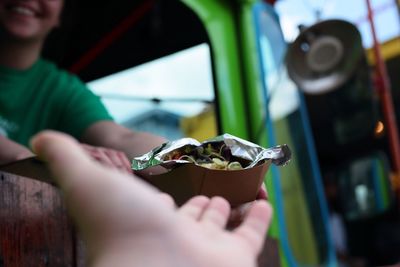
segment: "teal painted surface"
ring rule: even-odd
[[[261,2],[250,0],[225,1],[205,0],[181,0],[196,13],[203,22],[210,39],[217,92],[220,121],[222,126],[222,131],[234,134],[264,146],[271,146],[275,140],[281,140],[282,136],[276,139],[273,138],[275,125],[268,123],[268,102],[264,96],[264,77],[260,57],[253,7]],[[274,168],[267,174],[266,181],[270,199],[276,211],[269,234],[280,239],[284,243],[281,247],[281,262],[283,266],[303,266],[293,256],[288,239],[283,205],[285,196],[282,192],[280,180],[281,172],[278,168]],[[311,245],[311,255],[316,255],[316,245]],[[324,266],[334,266],[334,260],[328,260]],[[294,142],[291,137],[290,131],[285,130],[285,136]],[[310,266],[317,266],[319,257],[313,256],[315,264]],[[305,212],[304,218],[310,220],[311,213]],[[321,244],[326,248],[326,244]]]
[[[290,164],[284,168],[273,168],[273,178],[274,188],[277,198],[277,207],[276,212],[279,219],[280,238],[283,255],[282,266],[337,266],[335,255],[328,225],[328,211],[322,187],[320,172],[307,115],[297,89],[293,86],[289,91],[290,83],[283,64],[286,47],[279,24],[279,20],[270,6],[262,3],[257,3],[254,10],[257,22],[257,29],[259,41],[260,59],[262,65],[265,97],[270,109],[268,113],[267,127],[270,132],[269,137],[271,141],[277,144],[286,143],[292,148],[293,158]]]

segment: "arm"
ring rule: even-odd
[[[136,156],[138,156],[148,152],[158,146],[167,141],[165,138],[147,133],[133,131],[111,121],[100,121],[90,126],[85,130],[81,139],[82,142],[95,146],[99,146],[106,147],[122,151],[131,159]]]
[[[23,146],[5,137],[0,135],[0,164],[5,164],[14,161],[29,157],[34,155],[30,150]]]
[[[101,121],[93,124],[86,129],[83,134],[80,141],[95,146],[109,148],[124,152],[128,158],[129,162],[128,168],[130,167],[130,163],[133,157],[139,156],[150,151],[154,148],[162,144],[167,141],[165,138],[148,133],[133,131],[118,124],[112,121]],[[142,171],[140,175],[144,176],[148,175],[147,171]],[[157,169],[152,169],[152,172],[157,172]]]

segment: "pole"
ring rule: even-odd
[[[399,202],[400,204],[400,146],[399,135],[391,91],[391,86],[385,63],[381,53],[381,48],[377,39],[372,9],[370,0],[366,0],[368,11],[368,19],[370,23],[371,31],[373,39],[373,49],[375,57],[376,84],[382,105],[384,119],[386,125],[390,150],[392,158],[393,168],[392,184],[396,193]]]

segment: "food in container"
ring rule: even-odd
[[[179,206],[195,195],[216,196],[221,196],[227,199],[233,207],[255,199],[271,162],[279,166],[287,164],[291,157],[291,152],[287,145],[282,145],[267,149],[229,134],[224,134],[205,141],[201,143],[191,138],[185,138],[165,143],[142,156],[134,158],[132,162],[132,169],[140,175],[145,170],[149,175],[143,175],[144,179],[162,191],[171,195]],[[152,168],[158,168],[157,172],[152,173]],[[159,172],[161,166],[164,171]]]

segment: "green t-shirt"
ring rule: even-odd
[[[65,71],[59,69],[52,63],[43,59],[39,59],[33,66],[26,70],[18,70],[6,68],[0,66],[0,134],[5,135],[9,138],[23,145],[27,146],[31,137],[40,131],[46,129],[51,129],[61,131],[72,135],[77,138],[80,138],[84,130],[93,123],[102,120],[110,120],[112,119],[98,97],[93,94],[77,77]]]

